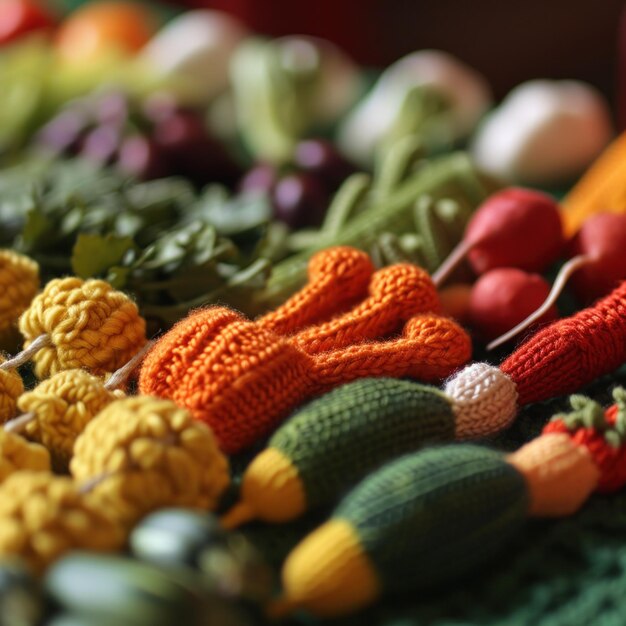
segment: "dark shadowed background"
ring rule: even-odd
[[[534,0],[518,1],[496,0],[320,0],[313,2],[290,0],[186,0],[172,3],[190,6],[209,6],[230,11],[240,16],[253,28],[263,33],[278,35],[298,32],[326,37],[340,44],[360,62],[371,65],[384,65],[415,49],[431,47],[443,49],[455,54],[484,73],[491,82],[499,98],[517,83],[534,77],[577,78],[587,80],[602,89],[613,101],[617,92],[619,20],[625,3],[621,0]]]

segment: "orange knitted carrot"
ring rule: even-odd
[[[380,375],[398,377],[410,376],[430,381],[446,377],[471,357],[471,345],[467,334],[455,322],[430,312],[439,308],[436,291],[426,272],[414,266],[402,265],[388,267],[374,274],[369,284],[369,296],[351,310],[317,326],[311,326],[290,337],[281,336],[278,332],[291,333],[302,325],[342,309],[359,291],[346,276],[351,275],[361,282],[366,269],[356,257],[361,254],[346,248],[323,251],[312,259],[311,267],[323,267],[333,278],[311,271],[312,282],[277,311],[254,323],[227,309],[218,307],[196,311],[178,324],[158,342],[144,362],[140,377],[141,393],[166,397],[191,410],[195,416],[211,426],[225,451],[231,453],[247,447],[270,432],[294,408],[309,397],[360,377]],[[400,330],[405,323],[403,336],[385,341],[375,341]],[[337,306],[333,306],[328,292],[336,294],[338,283],[345,298],[336,297]]]

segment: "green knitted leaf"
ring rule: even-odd
[[[279,429],[270,440],[269,445],[283,452],[297,468],[305,487],[309,507],[336,501],[341,494],[368,473],[394,457],[417,449],[428,442],[453,440],[454,436],[454,414],[446,397],[435,388],[407,381],[381,378],[377,379],[364,379],[342,386],[314,401],[298,412]]]
[[[387,591],[413,590],[443,582],[473,568],[497,551],[525,522],[528,505],[528,496],[524,478],[495,451],[471,445],[451,445],[446,447],[432,448],[393,461],[366,479],[347,496],[334,513],[334,517],[348,520],[357,530],[363,547],[374,563]]]

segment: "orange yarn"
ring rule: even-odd
[[[249,446],[270,432],[296,406],[311,396],[363,376],[413,377],[428,381],[445,378],[471,357],[470,337],[455,322],[430,312],[439,308],[436,291],[427,273],[418,267],[405,264],[385,268],[374,274],[369,282],[369,296],[351,310],[317,326],[311,326],[290,337],[280,336],[290,333],[343,308],[363,291],[362,283],[369,270],[362,253],[350,248],[333,248],[314,256],[308,271],[312,282],[273,313],[253,322],[228,309],[217,307],[196,311],[180,322],[156,344],[144,361],[139,379],[140,393],[170,398],[210,425],[224,451],[233,453]],[[408,319],[401,337],[385,341],[373,341],[399,330]]]

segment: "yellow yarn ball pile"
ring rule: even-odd
[[[37,263],[28,257],[7,249],[1,249],[0,254],[0,335],[12,328],[20,316],[29,306],[39,288],[39,268]]]
[[[206,509],[214,509],[229,482],[228,461],[218,448],[212,432],[207,426],[193,419],[190,413],[170,401],[146,396],[138,396],[115,401],[107,406],[95,419],[90,422],[76,442],[73,458],[70,465],[73,476],[81,483],[96,479],[97,483],[92,492],[101,502],[105,509],[127,525],[131,525],[148,512],[164,506],[177,506]]]
[[[50,456],[46,448],[36,443],[30,443],[18,435],[13,434],[0,429],[0,482],[4,481],[9,476],[20,470],[28,470],[49,472],[51,468],[50,461]]]
[[[60,372],[43,381],[31,391],[23,394],[18,401],[18,407],[24,413],[32,412],[36,416],[26,427],[25,432],[29,439],[42,443],[51,452],[56,468],[65,469],[71,457],[76,439],[92,419],[111,402],[125,395],[120,391],[110,391],[105,388],[102,380],[83,370],[72,369]]]
[[[104,514],[101,508],[92,504],[90,495],[82,495],[73,481],[68,478],[54,476],[49,473],[21,471],[10,476],[0,487],[0,556],[20,555],[35,571],[40,572],[70,549],[85,549],[97,551],[108,551],[120,549],[124,542],[125,536],[121,528]]]
[[[4,423],[11,418],[15,417],[17,408],[17,400],[24,391],[23,380],[16,370],[11,369],[9,370],[0,370],[0,422]],[[0,363],[4,363],[6,359],[0,357]]]
[[[41,335],[48,335],[52,344],[43,348],[34,356],[35,372],[39,378],[45,378],[63,370],[85,368],[97,376],[114,371],[126,363],[146,343],[145,322],[139,314],[136,304],[127,296],[102,280],[82,280],[78,278],[63,278],[50,281],[22,315],[19,321],[19,329],[25,339],[25,348]]]

